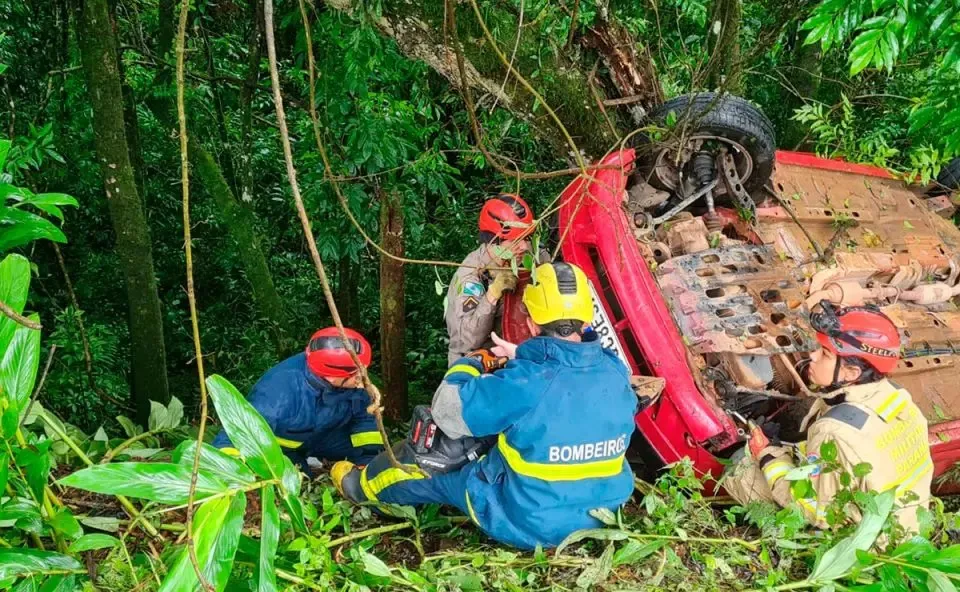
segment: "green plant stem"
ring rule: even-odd
[[[12,546],[11,544],[4,540],[5,539],[0,538],[0,546],[6,547],[7,548],[11,548]]]
[[[279,578],[311,589],[325,592],[326,589],[318,585],[308,581],[288,572],[276,568],[275,573]]]
[[[688,537],[682,538],[678,536],[662,535],[638,534],[630,533],[630,537],[639,540],[664,540],[678,542],[693,542],[716,545],[731,544],[731,543],[739,545],[751,551],[757,551],[760,543],[748,541],[738,538],[730,538],[726,539],[720,538],[696,537]]]
[[[327,549],[354,540],[364,538],[368,536],[376,535],[403,530],[413,527],[413,523],[408,521],[402,523],[389,525],[357,532],[335,539],[324,544]]]
[[[96,464],[83,452],[72,438],[62,431],[52,422],[45,422],[48,427],[59,437],[64,441],[67,445],[89,468]],[[136,519],[140,517],[140,513],[133,504],[127,497],[118,494],[116,497],[125,510],[132,518]],[[143,521],[142,524],[144,529],[151,537],[155,537],[159,536],[159,532],[147,521]]]
[[[157,434],[163,430],[151,430],[137,435],[123,442],[114,448],[107,452],[99,464],[107,464],[119,453],[135,443]]]

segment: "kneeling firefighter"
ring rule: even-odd
[[[807,382],[821,388],[830,398],[817,400],[804,422],[813,421],[807,433],[807,441],[795,447],[800,464],[813,465],[809,477],[815,494],[811,497],[795,498],[786,475],[795,465],[791,448],[780,446],[775,436],[777,426],[754,426],[746,449],[723,481],[727,492],[741,504],[757,500],[771,501],[783,507],[796,502],[809,522],[820,528],[827,527],[826,509],[842,487],[841,474],[845,471],[851,478],[850,487],[856,490],[881,492],[895,487],[897,500],[896,518],[908,531],[917,532],[917,508],[928,508],[933,471],[926,420],[908,392],[883,376],[896,368],[900,354],[900,338],[897,328],[890,319],[874,307],[852,307],[837,311],[829,301],[822,301],[822,311],[810,316],[822,349],[812,353],[806,371]],[[826,442],[835,443],[836,461],[822,458],[821,449]],[[854,473],[854,466],[868,462],[872,470],[861,478]]]
[[[502,369],[490,353],[461,358],[453,363],[433,398],[431,426],[420,409],[414,419],[411,440],[395,447],[405,463],[417,462],[431,477],[391,467],[384,452],[362,470],[348,462],[337,463],[332,470],[333,480],[342,495],[355,502],[372,501],[405,505],[440,503],[458,507],[493,539],[524,549],[555,546],[573,531],[602,525],[589,511],[598,508],[617,509],[633,492],[633,476],[625,457],[637,404],[625,367],[615,354],[602,348],[595,333],[582,331],[593,318],[593,306],[586,277],[581,269],[563,262],[536,267],[535,282],[524,289],[523,301],[529,313],[528,327],[534,337],[517,346],[503,342],[494,350],[511,359]],[[483,448],[482,438],[493,436],[496,442],[486,455],[476,458]],[[431,463],[432,453],[421,454],[430,440],[438,450],[439,463]],[[449,462],[454,454],[463,454],[459,462]],[[438,466],[459,467],[445,473]]]

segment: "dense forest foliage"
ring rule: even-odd
[[[654,485],[641,484],[635,511],[607,517],[613,528],[581,537],[597,541],[547,557],[492,550],[476,531],[433,509],[383,527],[367,508],[344,507],[324,480],[302,483],[240,396],[275,362],[303,348],[312,331],[333,322],[290,192],[265,40],[275,34],[277,72],[300,189],[344,325],[359,329],[374,345],[373,381],[381,385],[388,418],[405,422],[413,405],[427,400],[447,366],[443,295],[456,263],[477,245],[476,216],[486,196],[503,191],[522,194],[538,213],[548,211],[579,165],[617,147],[662,100],[695,90],[723,90],[758,104],[775,125],[779,146],[869,163],[927,183],[960,149],[960,4],[954,0],[467,0],[341,0],[268,3],[271,23],[256,0],[92,0],[0,1],[0,251],[0,300],[6,309],[0,331],[4,450],[0,448],[0,589],[200,589],[192,564],[199,560],[216,589],[361,589],[393,586],[424,590],[674,586],[835,589],[882,580],[887,589],[951,590],[959,577],[955,549],[936,550],[956,534],[953,514],[933,512],[923,538],[888,555],[867,553],[890,509],[878,498],[875,520],[820,535],[802,534],[797,516],[755,508],[710,508],[688,467],[679,466]],[[185,9],[183,99],[189,164],[192,283],[201,345],[215,427],[251,432],[247,465],[206,448],[197,482],[188,493],[174,477],[190,476],[201,399],[187,287],[176,66],[180,11]],[[102,460],[151,458],[173,485],[147,491],[144,465],[121,463],[131,474],[96,473]],[[72,505],[63,497],[64,485],[122,497],[89,494]],[[190,519],[199,559],[182,549],[184,526]],[[188,498],[209,500],[184,516]],[[555,219],[541,219],[545,243]],[[123,496],[150,500],[145,509]],[[899,569],[915,559],[918,573]]]

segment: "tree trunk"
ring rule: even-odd
[[[709,59],[705,69],[703,78],[710,89],[720,89],[733,94],[742,94],[742,81],[739,36],[741,16],[741,0],[714,0],[711,6],[711,13],[707,24],[708,28],[707,35]]]
[[[405,290],[404,279],[405,271],[402,263],[381,254],[380,263],[380,345],[384,386],[385,416],[398,421],[407,417],[408,395],[405,341]],[[390,254],[404,256],[404,220],[401,200],[395,192],[384,190],[381,194],[380,219],[381,245]]]
[[[789,118],[794,109],[800,108],[807,100],[815,99],[820,86],[822,61],[819,43],[804,45],[805,32],[797,31],[792,61],[794,66],[788,71],[793,90],[801,97],[790,95],[788,100],[790,108],[787,117]],[[797,150],[807,148],[806,144],[809,131],[808,126],[791,118],[786,122],[782,136],[782,145]]]
[[[355,263],[349,257],[345,256],[338,261],[338,281],[336,299],[344,325],[356,328],[360,326],[358,313],[359,307],[358,303],[359,293],[359,263]]]
[[[279,355],[288,355],[296,345],[290,339],[289,326],[282,300],[276,290],[266,258],[260,246],[260,239],[253,213],[237,201],[213,156],[192,136],[188,136],[190,161],[195,175],[217,204],[220,224],[225,227],[240,257],[247,280],[250,284],[257,311],[262,319],[270,325],[276,350]]]
[[[80,13],[79,39],[87,88],[93,109],[93,122],[96,150],[101,165],[109,209],[116,237],[116,248],[127,290],[131,349],[132,393],[139,421],[145,422],[149,414],[151,399],[165,404],[169,398],[162,319],[152,257],[149,229],[137,189],[124,127],[123,99],[117,61],[117,43],[109,16],[106,0],[85,0]]]

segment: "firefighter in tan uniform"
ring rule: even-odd
[[[530,250],[530,241],[526,239],[534,229],[534,219],[532,211],[524,200],[517,195],[501,194],[484,202],[478,221],[481,246],[467,256],[451,280],[447,295],[445,317],[449,338],[448,363],[452,363],[471,351],[492,347],[491,335],[502,313],[501,300],[504,293],[516,288],[517,278],[509,269],[510,254],[517,257]]]
[[[762,500],[785,506],[796,503],[812,525],[827,527],[826,510],[840,488],[842,471],[850,475],[852,489],[881,492],[895,487],[897,502],[896,516],[903,527],[912,533],[918,530],[917,508],[928,508],[933,471],[927,432],[927,422],[907,391],[883,376],[896,368],[900,353],[900,336],[894,323],[877,309],[860,307],[837,310],[827,301],[820,303],[823,311],[811,316],[822,349],[812,353],[807,372],[808,381],[830,395],[829,399],[818,399],[803,423],[809,425],[806,441],[794,447],[773,446],[762,428],[753,428],[747,448],[725,478],[724,486],[729,494],[740,503]],[[795,499],[786,475],[799,464],[809,466],[809,478],[815,494],[810,497]],[[836,460],[822,458],[821,449],[827,441],[835,444]],[[872,470],[859,478],[853,467],[868,462]]]

